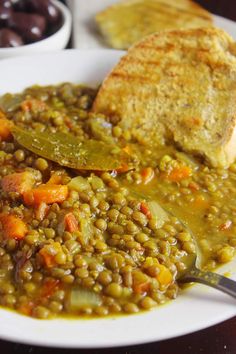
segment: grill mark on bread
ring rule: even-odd
[[[181,9],[173,5],[167,9],[166,7],[166,3],[163,3],[159,1],[160,2],[154,5],[154,2],[152,5],[151,3],[147,4],[147,9],[159,14],[161,13],[165,15],[172,16],[178,16],[188,15],[195,18],[198,17],[208,21],[211,19],[211,16],[207,16],[204,14],[196,13],[193,11],[188,10],[190,9]],[[177,12],[176,13],[172,12],[170,14],[170,10],[173,9]],[[160,5],[162,6],[158,8],[158,5]]]
[[[121,61],[119,68],[113,73],[115,77],[121,76],[126,77],[124,76],[128,75],[122,72],[123,68],[127,69],[127,65],[129,65],[129,70],[131,70],[139,64],[140,72],[141,70],[145,71],[147,66],[152,66],[153,70],[153,75],[157,73],[155,69],[161,64],[161,61],[159,60],[154,61],[146,60],[145,61],[140,58],[130,57],[128,59],[128,57]],[[162,69],[165,70],[167,76],[169,75],[173,76],[178,75],[178,69],[182,69],[182,64],[180,64],[176,62],[172,63],[168,63],[165,68]],[[147,71],[147,76],[139,75],[140,78],[144,78],[148,80],[148,83],[152,83],[155,82],[156,84],[156,81],[152,80],[150,80],[150,76],[148,72]],[[130,78],[130,79],[134,77],[130,72],[128,77]],[[174,69],[176,73],[174,73],[170,70]],[[135,77],[137,76],[136,74]]]
[[[163,52],[161,51],[168,52],[173,51],[176,47],[176,45],[172,44],[168,44],[165,46],[156,46],[150,45],[146,43],[141,42],[141,43],[138,44],[138,48],[142,48],[142,49],[147,50],[154,49],[152,50]]]
[[[160,64],[160,61],[156,60],[147,60],[143,61],[142,59],[135,57],[129,57],[131,58],[127,58],[121,62],[121,64],[120,68],[124,67],[127,64],[133,65],[135,64],[139,64],[143,66],[150,65],[151,65],[155,66]]]
[[[128,79],[130,84],[131,80],[132,81],[143,83],[150,85],[155,83],[155,81],[151,81],[150,78],[151,77],[147,77],[138,75],[134,75],[118,71],[111,73],[111,78],[117,78],[123,80],[125,83]]]
[[[195,16],[198,16],[204,18],[208,20],[211,20],[211,16],[208,11],[207,11],[196,3],[192,1],[191,2],[191,7],[194,9],[198,10],[199,12],[197,13],[188,9],[184,10],[183,8],[181,9],[175,6],[177,5],[175,4],[171,4],[171,6],[181,11],[185,11],[190,13]],[[163,1],[159,0],[159,3],[164,4],[162,5],[166,6],[166,2],[161,2]]]

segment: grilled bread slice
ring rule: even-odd
[[[186,151],[205,156],[213,166],[227,167],[236,158],[236,45],[231,37],[225,31],[215,28],[201,28],[203,29],[177,30],[157,33],[147,37],[130,49],[108,76],[103,83],[94,102],[93,111],[103,113],[110,117],[120,118],[119,126],[125,130],[129,130],[133,137],[143,143],[150,145],[155,143],[164,144],[168,142],[174,142]]]
[[[209,27],[212,23],[212,15],[197,4],[190,0],[125,0],[113,5],[96,15],[96,22],[101,33],[109,45],[114,48],[121,49],[126,49],[145,36],[161,30],[165,30],[183,28],[192,28],[208,26]]]

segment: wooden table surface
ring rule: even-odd
[[[126,347],[105,349],[83,350],[78,350],[58,349],[35,347],[3,341],[0,341],[0,354],[74,354],[72,353],[81,354],[236,354],[236,317],[231,319],[220,324],[192,334],[164,341],[142,345]],[[236,0],[198,0],[199,3],[212,12],[236,21]]]

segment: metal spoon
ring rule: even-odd
[[[235,298],[236,298],[236,281],[230,279],[226,277],[219,274],[207,271],[203,271],[196,267],[197,261],[197,254],[192,254],[186,257],[185,264],[187,264],[186,270],[178,274],[177,281],[180,283],[184,283],[195,282],[210,286],[223,292]]]
[[[181,258],[181,261],[186,265],[186,269],[184,271],[178,272],[177,277],[177,283],[186,283],[195,282],[203,284],[212,287],[225,293],[235,298],[236,298],[236,281],[230,279],[226,277],[219,274],[208,271],[203,271],[199,269],[201,266],[201,252],[199,248],[195,238],[191,230],[178,218],[178,220],[181,224],[184,230],[190,234],[192,238],[192,242],[195,244],[196,252],[192,254],[187,255]],[[169,216],[176,216],[172,214],[172,213],[161,207],[164,212]]]
[[[193,234],[189,228],[178,218],[178,220],[182,226],[184,230],[188,232],[191,236],[196,248],[196,252],[193,254],[189,254],[181,257],[181,261],[186,265],[186,269],[178,272],[177,277],[177,283],[187,283],[194,282],[203,284],[212,287],[225,293],[235,298],[236,298],[236,281],[230,279],[226,277],[219,274],[208,271],[203,271],[199,269],[201,266],[201,252],[199,248],[196,240]],[[161,218],[166,221],[172,216],[177,216],[172,213],[164,208],[159,204],[159,211]],[[137,198],[142,198],[147,200],[151,200],[150,196],[145,195],[145,196],[138,192],[133,192],[133,195]]]

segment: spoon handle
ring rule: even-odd
[[[235,298],[236,298],[236,281],[230,279],[224,276],[211,272],[205,272],[198,269],[192,269],[178,280],[182,283],[196,282],[199,283],[204,284],[217,289]]]

